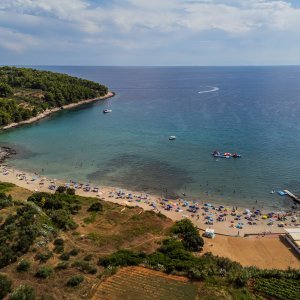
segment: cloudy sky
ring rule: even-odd
[[[57,65],[224,65],[263,65],[300,64],[300,0],[129,0],[0,0],[0,64]]]

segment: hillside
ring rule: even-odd
[[[298,299],[300,295],[299,270],[262,270],[252,267],[246,268],[233,261],[207,253],[200,255],[204,242],[199,233],[189,220],[183,220],[176,223],[162,215],[135,207],[129,207],[107,202],[94,198],[86,198],[75,195],[72,189],[59,188],[55,194],[30,192],[10,184],[0,183],[0,299],[48,299],[125,299],[154,299],[197,299]]]
[[[108,89],[106,86],[87,80],[74,77],[64,74],[56,73],[48,71],[42,71],[28,68],[6,67],[0,67],[0,127],[12,123],[16,123],[33,118],[47,109],[59,107],[69,104],[78,102],[82,100],[102,97],[108,93]]]

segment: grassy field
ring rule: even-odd
[[[87,298],[93,286],[99,282],[104,269],[97,264],[100,256],[110,254],[119,249],[131,249],[135,251],[141,251],[150,252],[154,251],[160,246],[160,242],[166,237],[173,222],[168,219],[149,212],[145,212],[137,207],[129,208],[101,201],[95,198],[85,198],[79,197],[81,209],[78,214],[72,216],[78,227],[74,230],[60,231],[56,237],[64,240],[63,250],[59,252],[51,239],[44,246],[36,242],[29,252],[24,255],[16,262],[1,269],[1,273],[6,274],[13,282],[13,288],[23,284],[28,284],[35,288],[37,299],[43,295],[51,299],[80,299]],[[14,200],[25,201],[32,192],[10,184],[0,183],[0,191],[13,195]],[[40,279],[35,276],[38,269],[45,266],[50,267],[52,272],[48,279]],[[80,274],[84,276],[84,282],[76,287],[67,287],[67,281],[72,277]],[[0,210],[0,225],[9,214],[15,214],[17,207],[11,206]],[[17,265],[22,260],[30,261],[30,269],[25,272],[17,272]],[[88,208],[94,203],[102,203],[103,211],[95,212],[88,212]],[[45,262],[36,258],[40,256],[46,256]],[[40,235],[43,235],[44,228],[42,226]],[[76,255],[70,255],[75,249]],[[45,215],[45,225],[48,217]]]
[[[11,183],[0,182],[0,194],[1,192],[4,193],[11,194],[12,198],[16,200],[20,200],[22,201],[27,200],[27,199],[31,194],[32,196],[32,192],[28,190],[17,186]]]
[[[71,232],[67,234],[68,238],[78,247],[93,253],[104,254],[108,254],[120,249],[125,249],[139,251],[152,252],[158,247],[160,242],[168,233],[168,229],[172,226],[173,222],[167,218],[161,217],[154,213],[149,211],[144,211],[140,208],[136,207],[126,207],[106,202],[101,202],[103,208],[103,212],[87,212],[88,206],[96,200],[89,198],[83,198],[81,211],[73,218],[79,226],[75,232]]]

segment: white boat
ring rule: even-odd
[[[176,138],[176,136],[171,136],[170,135],[169,140],[175,140]]]
[[[104,108],[103,113],[111,113],[113,111],[110,109],[105,109]]]

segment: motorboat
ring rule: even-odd
[[[105,109],[104,108],[103,113],[111,113],[113,111],[110,109]]]
[[[176,140],[176,136],[171,136],[170,135],[169,140]]]

